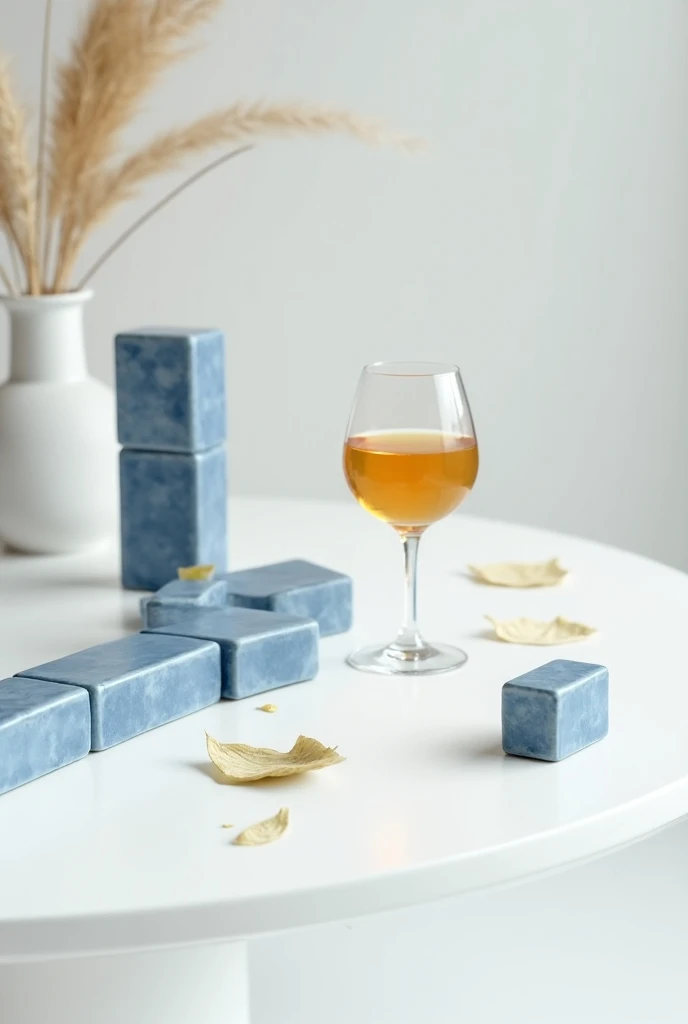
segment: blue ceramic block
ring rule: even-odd
[[[608,671],[604,666],[565,660],[554,660],[506,683],[502,690],[502,716],[503,748],[505,753],[552,761],[558,761],[605,737],[608,731]]]
[[[50,682],[30,684],[25,680],[14,678],[0,682],[0,795],[12,789],[86,756],[90,750],[91,726],[88,696],[83,689],[56,685]]]
[[[352,579],[347,576],[303,560],[292,560],[236,572],[219,574],[219,578],[228,582],[230,602],[237,606],[266,610],[315,619],[318,623],[321,637],[344,632],[350,629],[352,624]]]
[[[121,537],[122,543],[122,585],[130,589],[157,590],[174,578],[180,566],[211,563],[221,569],[227,568],[227,487],[225,446],[221,445],[201,453],[193,454],[164,453],[123,449],[120,453]]]
[[[220,650],[216,644],[180,637],[137,634],[106,643],[20,673],[27,681],[42,680],[83,688],[90,698],[91,732],[91,750],[102,750],[217,702],[221,698]]]
[[[286,685],[311,679],[317,674],[319,638],[317,622],[274,613],[241,608],[228,608],[221,610],[195,611],[177,623],[154,630],[154,634],[172,634],[214,641],[219,644],[222,654],[222,697],[232,699],[238,699]]]
[[[144,628],[151,629],[175,623],[196,609],[224,607],[227,603],[227,583],[223,580],[198,581],[176,579],[164,586],[152,597],[145,599],[145,604],[142,603],[142,616]]]
[[[215,446],[226,439],[224,340],[221,332],[213,330],[152,327],[119,334],[115,338],[118,427],[119,443],[130,448],[191,453]]]

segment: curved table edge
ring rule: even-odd
[[[240,941],[285,930],[341,921],[521,882],[593,859],[642,839],[688,815],[688,777],[624,805],[573,825],[454,859],[432,862],[410,871],[368,877],[357,882],[309,890],[276,893],[227,902],[195,905],[169,910],[148,909],[79,917],[0,922],[0,963],[26,962]]]

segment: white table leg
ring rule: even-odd
[[[247,950],[244,942],[209,946],[35,963],[0,965],[0,1021],[4,1024],[36,1024],[41,1021],[57,1024],[216,1024],[249,1024]]]

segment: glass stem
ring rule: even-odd
[[[417,622],[417,567],[418,551],[421,534],[417,533],[409,533],[402,536],[404,555],[405,583],[405,606],[404,621],[395,641],[391,646],[392,650],[398,652],[401,656],[412,657],[424,649],[426,645],[421,636]]]

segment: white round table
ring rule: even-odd
[[[0,796],[0,1017],[4,1024],[34,1024],[39,1015],[57,1024],[158,1024],[244,1024],[248,1019],[246,941],[260,934],[370,913],[514,881],[587,858],[643,836],[688,812],[688,689],[683,672],[688,576],[651,561],[590,542],[459,514],[431,529],[420,547],[420,618],[428,638],[456,643],[468,650],[469,663],[456,673],[413,680],[358,674],[343,662],[352,645],[391,638],[399,623],[402,594],[401,551],[392,531],[350,503],[234,500],[230,514],[231,559],[234,569],[297,556],[352,574],[356,587],[354,632],[323,640],[318,679],[268,694],[279,709],[273,716],[255,710],[263,699],[224,702]],[[0,677],[136,630],[139,595],[119,590],[115,551],[56,558],[0,557]],[[605,663],[611,672],[609,738],[558,764],[504,757],[500,745],[500,690],[504,681],[556,656]],[[220,739],[288,749],[300,732],[339,747],[347,762],[317,773],[240,788],[221,783],[205,752],[205,730]],[[598,627],[600,632],[584,642],[554,649],[507,645],[492,639],[484,613],[498,617],[563,615]],[[466,577],[465,562],[548,559],[557,555],[573,571],[560,588],[509,590],[478,585]],[[234,847],[223,822],[244,826],[274,814],[282,805],[291,808],[291,826],[281,841],[259,848]]]

